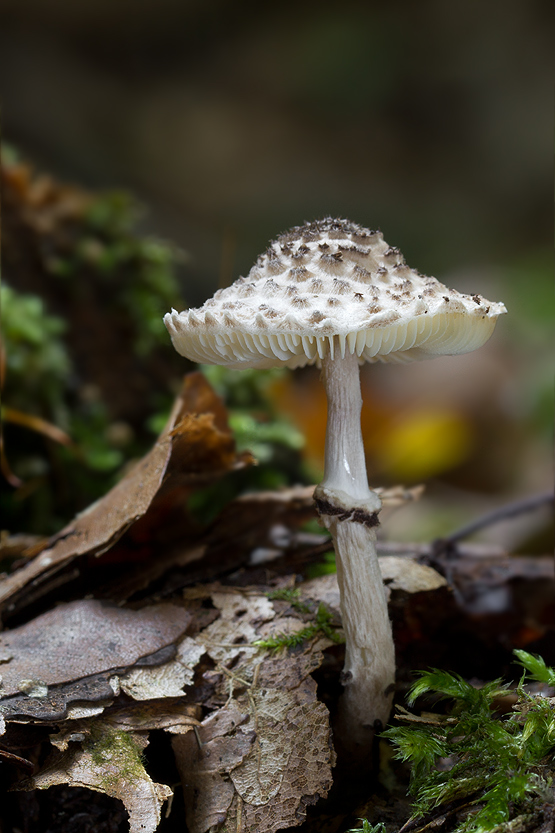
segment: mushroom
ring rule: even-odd
[[[375,542],[381,500],[368,486],[360,418],[362,402],[358,366],[364,362],[407,362],[439,355],[465,353],[483,345],[492,334],[498,315],[507,312],[503,304],[489,302],[479,295],[463,295],[408,267],[398,249],[388,246],[381,234],[344,219],[327,218],[299,226],[278,237],[258,259],[248,276],[219,291],[199,309],[168,313],[164,319],[177,352],[196,362],[223,364],[235,369],[283,365],[294,368],[314,363],[321,367],[328,403],[324,479],[314,493],[317,510],[334,541],[346,649],[337,734],[342,745],[353,754],[368,752],[374,733],[386,723],[391,708],[395,679],[394,645]]]

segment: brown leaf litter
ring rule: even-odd
[[[217,818],[225,825],[241,816],[244,830],[273,831],[301,823],[308,805],[327,794],[332,782],[331,771],[334,759],[328,710],[316,697],[316,684],[310,675],[320,664],[328,641],[317,636],[294,653],[277,655],[254,646],[252,642],[288,628],[292,619],[302,626],[307,613],[272,602],[261,588],[246,588],[239,591],[216,584],[187,591],[180,603],[163,603],[132,611],[88,599],[62,605],[20,627],[2,634],[4,691],[0,704],[8,742],[12,729],[42,726],[54,748],[45,762],[31,777],[15,785],[20,789],[42,789],[57,784],[88,787],[123,800],[129,815],[131,833],[156,830],[162,803],[172,793],[168,786],[152,783],[143,765],[141,751],[148,743],[148,732],[155,728],[173,734],[176,759],[184,783],[191,830],[207,831]],[[87,698],[83,684],[93,671],[105,683],[101,701]],[[317,606],[317,581],[306,604]],[[210,714],[200,722],[199,706],[201,701]],[[210,618],[205,615],[207,602],[214,612]],[[66,709],[52,710],[64,700]]]
[[[76,560],[85,556],[99,557],[113,547],[129,528],[145,517],[150,509],[156,523],[160,523],[160,512],[155,503],[167,504],[167,489],[182,485],[202,484],[217,479],[230,470],[244,465],[252,459],[248,454],[236,456],[234,441],[226,422],[224,406],[200,373],[193,373],[185,377],[182,393],[177,399],[167,424],[154,446],[104,497],[89,507],[53,538],[43,550],[24,566],[0,582],[0,608],[13,609],[22,595],[26,604],[46,593],[51,587],[65,580],[60,571]]]

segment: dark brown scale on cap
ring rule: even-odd
[[[341,246],[340,244],[339,249],[345,256],[350,257],[368,257],[370,252],[368,250],[364,250],[355,246]]]
[[[310,222],[294,227],[280,236],[276,242],[281,243],[297,242],[301,239],[305,242],[313,242],[326,237],[330,239],[352,238],[353,242],[359,242],[364,245],[368,245],[381,238],[381,232],[366,229],[358,224],[342,218],[326,217],[320,220]]]
[[[352,290],[352,286],[350,282],[346,280],[335,278],[332,284],[333,291],[339,294],[349,294]]]
[[[361,280],[366,280],[371,277],[371,273],[367,269],[363,267],[358,264],[356,264],[353,269],[353,275],[357,278]]]
[[[323,251],[327,251],[329,248],[329,244],[325,242],[319,244],[319,249]]]
[[[354,297],[356,301],[364,301],[364,295],[361,293],[354,293]]]
[[[279,314],[274,308],[270,307],[266,304],[261,304],[258,309],[265,317],[270,318],[276,318]]]
[[[297,250],[292,252],[291,258],[295,260],[302,260],[310,253],[310,249],[305,245],[300,245]]]
[[[329,306],[339,306],[341,305],[341,301],[337,298],[333,297],[329,297],[331,298],[328,298],[327,303]]]
[[[292,297],[297,295],[298,293],[298,289],[296,286],[292,285],[288,285],[285,289],[285,295],[288,297]]]
[[[271,296],[277,294],[281,289],[280,285],[272,279],[268,279],[264,285],[264,291],[267,295]]]
[[[321,311],[315,310],[312,314],[309,320],[311,324],[312,323],[319,323],[325,319],[326,317]]]
[[[240,287],[237,294],[241,297],[246,297],[251,295],[255,293],[255,287],[251,284],[247,283]]]
[[[382,312],[382,308],[379,304],[375,303],[376,304],[372,304],[368,305],[366,309],[367,309],[368,313],[372,314],[376,314]]]
[[[289,276],[293,279],[300,282],[305,281],[310,277],[312,273],[307,269],[303,266],[298,266],[290,268]]]
[[[323,291],[324,287],[323,281],[320,279],[313,279],[310,283],[309,287],[310,291],[315,293],[319,293]]]
[[[308,300],[304,295],[299,297],[294,297],[291,301],[292,305],[297,308],[305,308],[311,305]]]
[[[278,275],[284,272],[286,268],[284,262],[276,258],[268,261],[267,270],[273,274]]]
[[[352,236],[353,242],[362,244],[363,245],[370,245],[383,239],[382,233],[378,230],[365,230],[359,226],[359,231],[353,231]]]
[[[302,233],[302,238],[305,243],[313,242],[319,240],[320,234],[318,230],[309,226]]]
[[[341,251],[333,252],[328,252],[324,251],[320,256],[320,260],[327,262],[341,262],[343,258]]]

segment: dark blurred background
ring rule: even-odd
[[[4,0],[0,5],[0,56],[4,139],[40,170],[93,191],[117,188],[132,191],[148,209],[141,230],[174,242],[184,253],[177,266],[181,296],[194,306],[247,270],[272,237],[295,224],[331,213],[381,230],[389,244],[400,247],[410,265],[458,289],[505,302],[509,310],[486,347],[474,354],[403,367],[375,366],[366,369],[364,425],[372,482],[428,482],[428,502],[396,515],[397,533],[424,538],[505,500],[552,487],[552,365],[554,296],[552,284],[553,4],[547,0],[508,0],[504,2],[306,2],[256,3],[105,0]],[[267,389],[274,411],[308,436],[304,456],[305,477],[318,476],[325,424],[316,371],[280,378]],[[513,525],[506,532],[507,545],[515,542]],[[518,532],[523,541],[535,527]]]

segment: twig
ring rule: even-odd
[[[463,605],[463,597],[455,580],[453,569],[455,561],[462,553],[457,543],[478,531],[506,519],[512,518],[524,513],[532,511],[555,501],[555,496],[552,491],[509,503],[485,514],[466,524],[446,537],[435,539],[430,546],[430,561],[432,566],[439,570],[445,577],[451,586],[457,601]]]
[[[517,500],[486,513],[457,530],[440,541],[445,544],[453,544],[460,540],[465,538],[477,531],[506,519],[515,517],[521,514],[533,511],[543,506],[554,502],[555,496],[553,492],[546,492],[528,498]]]

